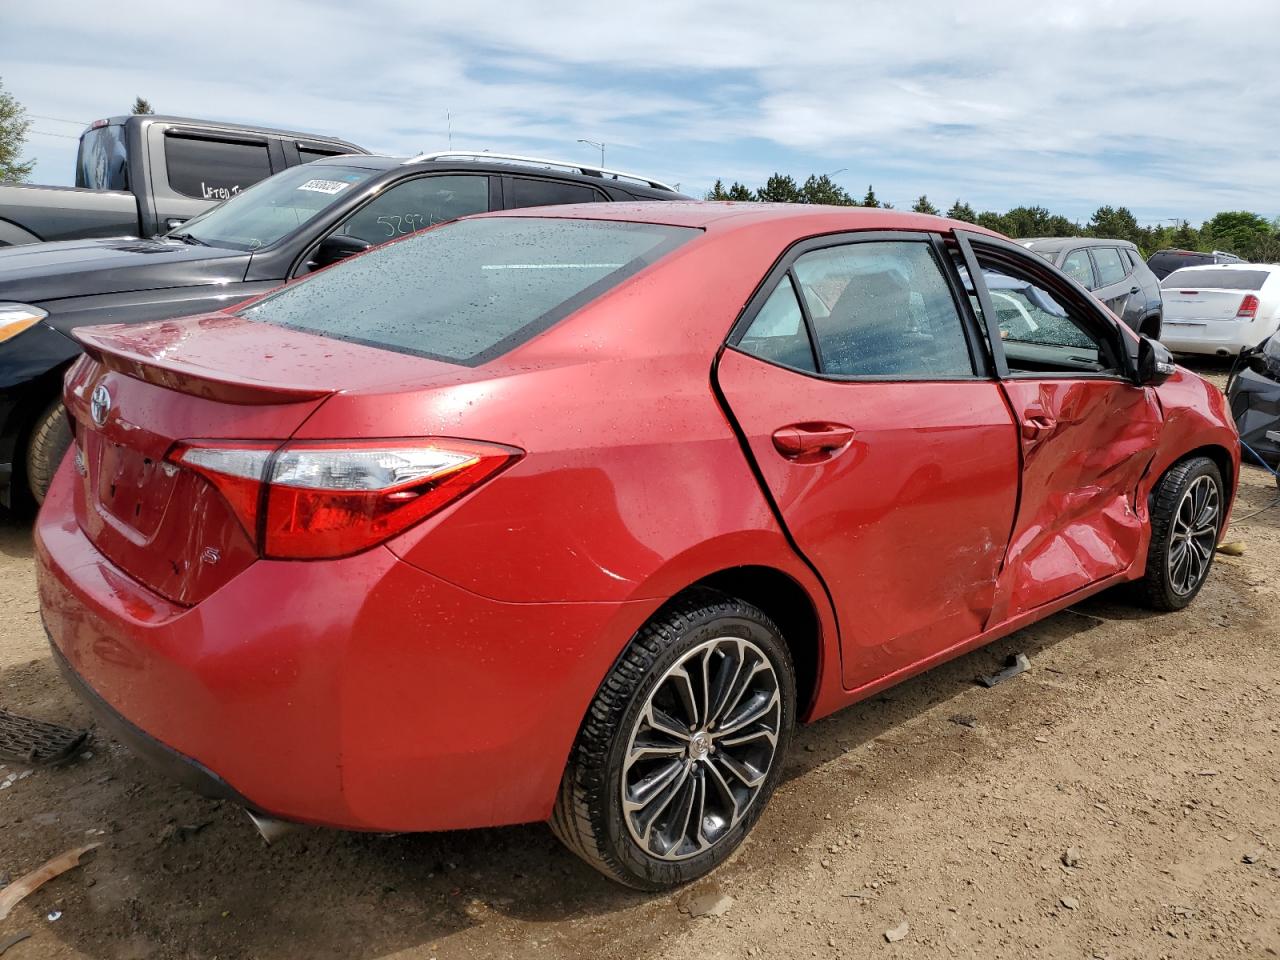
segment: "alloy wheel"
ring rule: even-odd
[[[775,755],[783,716],[778,678],[770,659],[751,641],[735,637],[719,637],[694,646],[663,674],[648,696],[628,740],[621,781],[622,811],[630,836],[650,856],[665,860],[683,860],[704,852],[726,837],[750,809],[768,776]]]
[[[1167,554],[1167,565],[1170,584],[1178,596],[1186,596],[1198,588],[1206,576],[1212,559],[1220,526],[1221,500],[1218,486],[1210,476],[1202,475],[1193,480],[1183,495],[1174,516]]]

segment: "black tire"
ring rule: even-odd
[[[573,852],[608,877],[633,888],[656,891],[687,883],[713,870],[734,852],[758,819],[780,778],[795,716],[795,676],[792,661],[779,629],[755,606],[707,589],[668,604],[633,638],[600,687],[588,711],[569,758],[551,821],[553,832]],[[711,682],[704,688],[709,732],[718,719],[726,730],[770,698],[752,688],[750,700],[733,701],[732,692],[744,672],[774,686],[776,701],[758,723],[725,734],[683,734],[688,747],[672,736],[667,742],[684,753],[646,762],[679,765],[684,771],[666,804],[674,813],[653,817],[673,825],[663,828],[693,844],[693,851],[671,848],[678,860],[656,855],[633,834],[637,817],[643,818],[650,807],[632,811],[629,820],[623,808],[624,776],[637,777],[642,761],[624,770],[634,737],[647,727],[646,739],[661,727],[648,727],[650,696],[658,704],[674,671],[694,674],[699,655]],[[778,729],[766,769],[754,768],[762,780],[752,789],[745,778],[731,781],[724,776],[742,746],[729,741],[751,739],[762,748],[769,740],[757,731],[776,722]],[[695,828],[692,812],[684,814],[684,827],[674,828],[687,795],[687,808],[701,810]],[[730,786],[749,795],[741,805],[720,788]],[[720,756],[693,755],[710,743],[719,745]],[[720,832],[703,850],[704,832]],[[732,651],[744,652],[737,668],[732,667]],[[731,812],[727,822],[717,818],[717,809]],[[756,730],[750,737],[742,737],[741,729]],[[716,682],[734,670],[732,681]],[[651,794],[658,799],[666,787]],[[763,670],[765,657],[772,672]]]
[[[1145,577],[1139,584],[1141,597],[1148,606],[1159,611],[1175,611],[1184,608],[1195,598],[1208,577],[1224,517],[1225,499],[1223,481],[1218,467],[1208,457],[1192,457],[1176,464],[1162,477],[1151,495],[1150,508],[1152,533]],[[1210,525],[1207,521],[1200,529],[1212,528],[1212,539],[1207,532],[1196,541],[1186,544],[1186,549],[1196,551],[1196,556],[1203,566],[1196,575],[1184,581],[1178,574],[1179,567],[1170,553],[1179,549],[1178,542],[1188,540],[1182,533],[1187,515],[1188,495],[1192,488],[1201,489],[1206,484],[1211,485],[1216,504],[1216,513]],[[1197,520],[1192,509],[1190,518]]]
[[[1162,319],[1160,314],[1153,314],[1143,320],[1139,326],[1139,333],[1145,335],[1154,340],[1159,340],[1162,326]]]
[[[37,504],[42,503],[55,473],[72,441],[72,433],[60,398],[49,405],[34,424],[27,449],[26,462],[26,477],[29,491]]]

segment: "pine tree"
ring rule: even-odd
[[[139,95],[136,99],[131,112],[135,115],[149,115],[155,112],[149,101]]]
[[[861,206],[875,208],[882,206],[877,198],[872,185],[869,185],[866,193],[861,203]]]
[[[913,212],[938,216],[940,212],[936,206],[930,202],[927,196],[922,194],[915,203],[912,208]]]

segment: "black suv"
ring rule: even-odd
[[[1154,339],[1158,339],[1162,323],[1163,303],[1158,279],[1143,261],[1137,246],[1128,241],[1098,238],[1069,237],[1065,238],[1042,238],[1019,240],[1020,244],[1043,257],[1088,289],[1131,328]]]
[[[1239,256],[1221,251],[1203,252],[1180,249],[1168,249],[1158,251],[1148,258],[1147,265],[1157,278],[1162,280],[1175,270],[1185,267],[1209,264],[1243,263],[1247,262]]]
[[[39,501],[70,440],[59,397],[63,373],[80,351],[69,331],[82,325],[147,321],[226,308],[277,287],[281,283],[428,226],[478,212],[565,203],[689,199],[660,181],[595,167],[510,155],[450,152],[403,159],[364,155],[348,155],[317,160],[279,172],[162,236],[33,244],[0,250],[0,503],[10,506],[28,492]]]

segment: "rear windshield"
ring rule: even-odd
[[[502,217],[465,220],[407,237],[287,287],[242,312],[246,317],[338,339],[470,366],[481,364],[510,351],[696,235],[696,229],[653,224],[567,219]]]
[[[88,129],[80,138],[76,173],[76,187],[101,190],[124,191],[129,190],[126,147],[124,127],[120,125],[107,125]]]
[[[1161,282],[1161,287],[1167,289],[1213,289],[1236,290],[1260,290],[1270,275],[1270,271],[1260,270],[1209,269],[1188,268],[1172,273]]]

